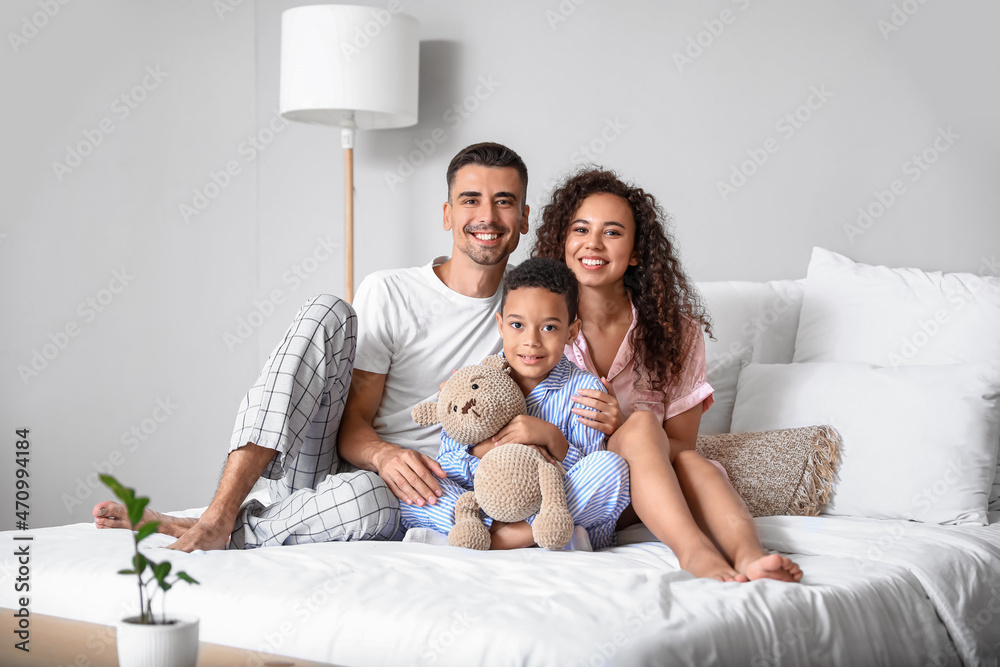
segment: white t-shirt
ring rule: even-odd
[[[440,257],[425,266],[399,270],[380,271],[367,276],[359,287],[353,305],[359,317],[355,369],[386,375],[382,399],[373,423],[374,430],[384,441],[436,457],[440,444],[441,425],[419,426],[411,419],[411,410],[418,403],[435,400],[440,383],[448,378],[453,370],[474,363],[500,351],[501,343],[495,320],[501,301],[502,285],[493,296],[486,298],[467,297],[448,288],[437,276],[432,267],[443,263],[448,257]]]

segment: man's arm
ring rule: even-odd
[[[188,552],[198,549],[207,550],[226,548],[227,541],[234,528],[237,517],[242,504],[258,479],[263,473],[274,458],[275,450],[249,443],[229,453],[217,491],[212,501],[196,524],[183,533],[175,543],[166,548]]]
[[[377,472],[401,501],[416,505],[435,504],[442,491],[434,476],[442,478],[447,477],[437,462],[423,454],[381,440],[371,425],[381,401],[386,375],[354,369],[353,375],[338,435],[338,449],[340,456],[356,467]]]

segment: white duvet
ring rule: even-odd
[[[151,546],[155,559],[169,559],[203,583],[199,586],[177,585],[168,595],[168,610],[199,615],[202,640],[344,665],[821,665],[996,665],[1000,644],[1000,524],[979,528],[940,527],[906,522],[835,518],[773,517],[756,520],[766,547],[795,555],[806,575],[800,585],[765,581],[738,585],[697,579],[679,570],[671,552],[659,542],[638,541],[601,552],[548,552],[537,548],[505,552],[478,552],[413,543],[331,543],[231,552],[179,553]],[[134,580],[114,573],[128,564],[132,537],[125,531],[98,531],[88,523],[31,531],[31,611],[110,624],[136,609]],[[0,606],[15,607],[13,535],[4,533]],[[86,656],[115,648],[97,635],[81,652]],[[623,542],[649,538],[641,527],[622,533]],[[148,541],[162,547],[172,539],[156,535]]]

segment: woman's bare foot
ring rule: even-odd
[[[179,538],[198,521],[193,518],[183,518],[166,515],[156,512],[148,508],[144,510],[142,519],[137,526],[131,526],[124,506],[114,501],[104,501],[94,506],[93,511],[94,521],[97,528],[137,529],[151,521],[159,521],[157,532]]]
[[[780,554],[764,555],[748,561],[740,568],[749,580],[768,579],[796,583],[802,579],[803,574],[799,566],[787,557]]]
[[[678,554],[678,558],[681,568],[699,578],[711,578],[723,582],[747,582],[748,578],[736,570],[713,548],[701,548],[684,557]]]

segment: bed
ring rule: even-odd
[[[975,471],[964,474],[925,506],[911,499],[899,507],[886,494],[898,480],[856,479],[858,467],[872,452],[860,452],[851,419],[830,411],[820,413],[843,430],[845,455],[833,501],[822,516],[768,516],[755,519],[765,547],[792,555],[806,573],[801,585],[765,581],[726,584],[694,578],[679,569],[673,553],[639,525],[619,533],[619,546],[598,552],[529,550],[477,552],[419,543],[331,543],[240,551],[177,553],[162,548],[173,540],[157,535],[147,541],[155,559],[168,559],[203,583],[177,587],[169,594],[169,611],[197,614],[205,641],[340,665],[931,665],[997,665],[1000,652],[1000,505],[994,488],[998,435],[996,393],[985,393],[975,421],[983,428],[954,436],[992,440],[992,451],[982,451]],[[716,322],[715,339],[708,340],[709,378],[717,392],[717,405],[705,415],[704,433],[722,433],[760,422],[762,412],[788,423],[788,396],[777,409],[743,397],[755,376],[750,366],[801,366],[801,334],[830,333],[821,316],[842,316],[833,300],[818,309],[805,306],[822,277],[815,253],[806,280],[765,283],[705,283],[700,286]],[[114,572],[130,551],[131,535],[78,524],[33,530],[31,612],[112,624],[133,610],[134,585]],[[908,441],[899,444],[921,453],[901,483],[937,490],[918,475],[941,475],[932,452]],[[1,607],[15,608],[13,533],[3,533]],[[969,294],[970,303],[994,298],[990,282]],[[970,440],[945,453],[952,460],[978,449]],[[955,346],[951,330],[936,336],[934,345]],[[830,391],[830,360],[816,362]],[[767,376],[769,391],[756,391],[775,401],[774,378]],[[842,262],[856,273],[882,268]],[[830,284],[850,286],[849,276],[833,275]],[[979,311],[976,305],[952,317],[952,323]],[[987,364],[985,386],[1000,384]],[[908,371],[894,374],[887,382],[913,379]],[[860,293],[887,298],[868,283]],[[920,368],[944,363],[917,357]],[[795,396],[809,395],[810,387],[795,385]],[[852,320],[851,329],[865,329],[864,320]],[[920,348],[925,357],[933,352],[930,342]]]

